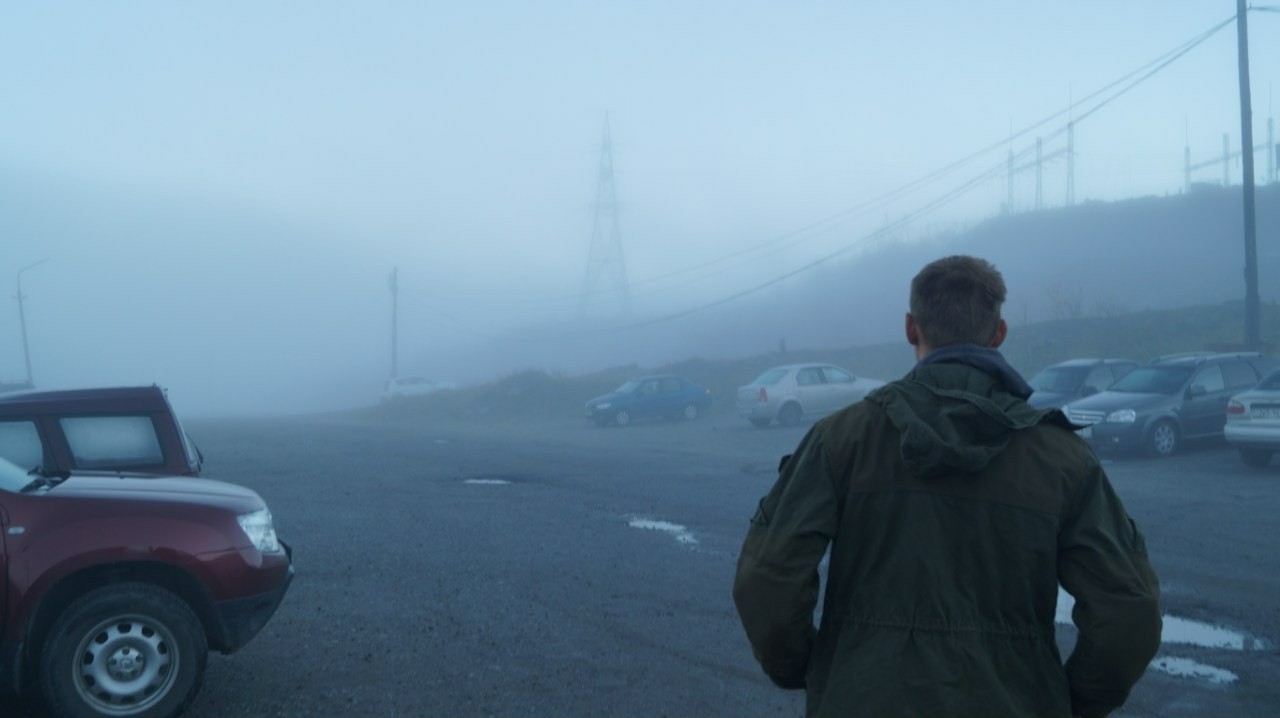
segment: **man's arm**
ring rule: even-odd
[[[780,687],[792,689],[803,688],[814,633],[813,614],[818,598],[820,581],[817,568],[835,532],[838,520],[836,496],[819,430],[816,426],[802,441],[795,454],[780,467],[779,478],[767,496],[762,499],[753,518],[739,558],[732,596],[754,653],[767,675]]]
[[[1159,582],[1148,560],[1144,539],[1136,523],[1129,517],[1101,467],[1092,462],[1059,535],[1059,577],[1062,585],[1076,600],[1072,618],[1079,631],[1076,646],[1066,664],[1074,714],[1087,718],[1100,718],[1124,703],[1133,685],[1140,679],[1160,645],[1162,621],[1159,611]]]

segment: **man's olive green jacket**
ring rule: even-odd
[[[921,363],[911,373],[815,425],[780,469],[779,478],[752,519],[738,564],[733,596],[755,654],[767,675],[781,687],[807,689],[807,716],[1032,716],[1096,718],[1121,705],[1160,645],[1159,588],[1138,527],[1127,514],[1094,455],[1059,410],[1037,411],[1023,400],[1025,384],[994,350],[972,348],[982,362]],[[1075,598],[1076,647],[1064,667],[1054,639],[1058,584]],[[830,548],[820,626],[814,630],[820,564]],[[992,356],[1003,371],[991,371]]]

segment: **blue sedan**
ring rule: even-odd
[[[692,421],[709,409],[711,398],[710,390],[678,375],[654,375],[629,380],[610,393],[588,401],[585,406],[585,416],[600,425],[612,424],[624,427],[636,419],[654,418],[679,418]]]

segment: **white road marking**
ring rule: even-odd
[[[1165,656],[1156,658],[1149,666],[1174,676],[1206,679],[1211,683],[1222,685],[1234,683],[1238,680],[1238,676],[1230,671],[1199,663],[1187,658]]]
[[[649,530],[655,530],[672,534],[677,541],[683,544],[696,545],[698,542],[685,526],[664,521],[641,518],[631,518],[628,523],[630,527]]]

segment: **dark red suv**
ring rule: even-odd
[[[291,549],[277,539],[268,507],[254,491],[232,484],[188,476],[172,477],[125,471],[104,461],[95,473],[22,466],[0,459],[0,690],[19,693],[38,686],[51,713],[62,718],[119,716],[155,718],[177,715],[193,700],[201,684],[209,649],[231,654],[246,643],[268,622],[283,598],[293,577]],[[126,434],[106,432],[97,446],[129,445],[115,440]],[[146,416],[146,412],[118,414],[118,405],[100,416]]]

